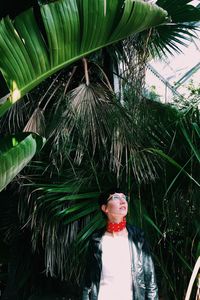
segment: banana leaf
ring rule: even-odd
[[[20,133],[22,134],[8,136],[4,138],[0,138],[0,191],[2,191],[13,179],[27,164],[33,157],[42,147],[44,145],[45,139],[40,136],[36,134],[30,133]]]
[[[40,18],[35,16],[35,13],[32,8],[17,16],[14,21],[7,17],[1,20],[0,25],[0,69],[10,91],[10,95],[8,99],[0,101],[0,116],[18,100],[47,78],[54,73],[86,55],[101,48],[125,38],[128,36],[142,31],[165,22],[167,16],[167,12],[157,5],[148,3],[141,0],[97,0],[93,1],[89,0],[58,0],[58,1],[40,6]]]

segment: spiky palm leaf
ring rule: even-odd
[[[65,67],[76,60],[96,50],[120,40],[128,36],[164,22],[167,15],[166,11],[159,7],[142,1],[122,0],[112,0],[106,1],[106,8],[103,0],[90,1],[70,0],[61,0],[54,3],[47,4],[40,7],[41,17],[41,22],[45,29],[45,34],[39,27],[32,9],[28,10],[17,17],[13,22],[8,18],[3,19],[0,24],[0,53],[1,55],[0,68],[9,88],[11,95],[9,99],[0,107],[0,116],[15,102],[46,78],[57,71]]]
[[[87,180],[87,186],[82,182],[80,187],[80,178],[74,177],[74,173],[70,172],[70,179],[65,179],[65,183],[57,184],[38,184],[34,185],[34,189],[29,198],[29,220],[30,227],[32,228],[32,240],[33,248],[37,249],[38,243],[42,239],[45,252],[45,258],[46,272],[52,275],[58,274],[62,279],[69,278],[70,274],[78,270],[77,267],[77,262],[73,266],[75,254],[69,256],[69,252],[74,242],[78,237],[78,242],[76,245],[76,253],[82,253],[85,247],[87,239],[94,230],[102,226],[104,223],[98,210],[97,199],[99,192],[92,192]],[[24,214],[24,208],[21,211],[23,218]]]
[[[57,126],[53,133],[53,142],[51,154],[54,162],[55,160],[59,169],[63,168],[63,164],[66,160],[70,160],[77,165],[84,167],[84,161],[90,162],[90,166],[97,161],[102,170],[107,165],[107,169],[114,173],[118,179],[122,173],[128,173],[129,167],[132,171],[137,182],[152,180],[156,177],[155,163],[157,165],[156,159],[152,161],[153,157],[149,152],[145,150],[146,146],[138,133],[137,118],[133,119],[132,115],[129,110],[124,107],[105,86],[101,86],[93,83],[88,85],[82,84],[68,93],[64,102],[64,110],[62,114],[56,115],[54,110],[53,118],[57,119]],[[149,146],[153,144],[148,141]]]
[[[198,30],[198,23],[196,23],[200,21],[200,8],[194,6],[190,4],[191,0],[159,0],[155,3],[160,6],[167,11],[171,20],[171,23],[165,24],[153,29],[148,43],[148,49],[153,57],[158,55],[160,57],[177,52],[182,52],[180,46],[186,46],[188,41],[191,41],[192,37],[196,37],[195,30]]]
[[[84,155],[85,150],[91,145],[93,154],[96,152],[96,148],[105,150],[107,140],[111,135],[112,128],[111,123],[113,122],[111,116],[115,113],[116,115],[114,104],[112,100],[113,95],[106,89],[102,86],[94,84],[87,85],[85,84],[81,84],[66,95],[66,106],[63,113],[58,122],[58,125],[54,133],[54,144],[64,145],[66,144],[62,142],[67,139],[72,142],[78,138],[76,145],[75,162],[80,164]]]

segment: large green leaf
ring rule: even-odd
[[[139,0],[107,0],[106,2],[103,0],[60,0],[53,3],[40,6],[41,15],[41,19],[39,23],[34,14],[33,9],[26,11],[20,15],[13,21],[7,17],[0,22],[0,69],[6,81],[11,94],[9,98],[0,107],[0,116],[15,102],[49,76],[59,70],[67,66],[82,57],[96,50],[125,38],[130,35],[160,24],[164,22],[167,16],[167,12],[158,6]],[[40,30],[41,25],[45,25]]]
[[[0,191],[6,187],[8,183],[10,183],[15,176],[23,169],[32,158],[36,152],[40,150],[44,143],[44,139],[38,135],[31,133],[24,133],[14,136],[9,136],[5,138],[0,138]]]

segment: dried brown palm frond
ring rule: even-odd
[[[99,85],[95,84],[80,84],[79,86],[71,91],[67,95],[67,102],[65,110],[60,118],[59,124],[54,134],[55,136],[55,144],[65,141],[69,144],[69,140],[76,144],[76,149],[74,159],[76,163],[80,164],[82,160],[86,148],[91,149],[92,156],[95,154],[97,149],[105,148],[107,140],[111,137],[112,131],[111,127],[112,119],[112,113],[113,115],[116,108],[110,91]]]
[[[51,154],[60,158],[60,166],[67,159],[71,164],[80,165],[85,160],[91,163],[98,161],[102,168],[106,167],[119,178],[124,170],[128,174],[131,166],[134,176],[138,182],[152,180],[157,176],[154,165],[156,161],[151,164],[152,156],[148,151],[143,151],[145,147],[152,147],[150,143],[144,146],[142,141],[138,132],[137,120],[131,118],[131,113],[116,100],[114,99],[112,94],[106,89],[99,85],[91,84],[82,84],[67,94],[67,102],[65,110],[60,119],[60,122],[54,133],[54,141]]]
[[[47,88],[41,96],[37,104],[37,107],[33,112],[27,123],[24,128],[23,131],[28,131],[35,132],[43,136],[45,135],[46,124],[45,119],[44,113],[51,102],[54,98],[56,94],[61,87],[62,83],[61,79],[58,85],[58,79],[61,74],[62,73],[58,73]]]
[[[41,108],[37,107],[30,118],[23,130],[25,132],[34,132],[42,136],[46,135],[45,134],[45,119],[43,111]]]

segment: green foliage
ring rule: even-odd
[[[172,104],[178,107],[178,108],[183,110],[184,111],[192,109],[194,107],[198,107],[200,102],[200,88],[199,86],[194,84],[193,80],[191,80],[188,85],[187,88],[187,92],[184,93],[182,97],[174,98],[173,100],[174,104]]]
[[[157,0],[156,4],[167,10],[170,20],[172,21],[171,24],[164,24],[154,29],[153,30],[149,39],[149,44],[148,49],[153,57],[156,56],[160,57],[170,55],[177,52],[180,53],[182,51],[178,45],[186,46],[191,39],[191,37],[195,37],[195,30],[197,30],[198,26],[197,22],[200,20],[200,9],[190,4],[193,1],[177,0],[178,1],[170,0]]]
[[[45,79],[54,73],[86,55],[108,45],[123,39],[132,34],[140,32],[146,29],[164,22],[167,15],[167,12],[157,6],[141,1],[110,0],[105,2],[101,0],[92,1],[86,0],[84,2],[77,0],[62,0],[40,6],[41,20],[43,29],[41,30],[32,9],[29,10],[16,17],[13,23],[8,17],[0,21],[0,51],[2,58],[0,62],[0,69],[6,81],[11,94],[10,98],[0,107],[0,116],[14,103],[30,91]]]
[[[5,137],[6,138],[1,138],[0,143],[0,167],[1,165],[0,172],[0,191],[5,188],[7,184],[11,182],[14,177],[21,171],[32,158],[42,147],[44,143],[44,139],[36,134],[29,134],[25,133],[23,134],[16,135]]]
[[[155,86],[151,86],[148,91],[147,89],[144,94],[145,97],[151,100],[160,102],[161,100],[159,95],[156,90],[156,87]]]
[[[116,184],[123,186],[129,196],[129,208],[128,221],[137,225],[143,227],[151,243],[155,259],[160,291],[169,295],[170,298],[177,299],[181,297],[189,279],[198,246],[198,239],[199,235],[198,224],[199,215],[197,210],[199,189],[199,162],[194,150],[199,148],[199,130],[200,122],[198,110],[193,110],[184,114],[169,106],[155,101],[144,100],[143,104],[138,108],[138,102],[134,103],[140,111],[137,115],[137,133],[143,142],[140,146],[140,152],[150,153],[157,175],[154,179],[138,180],[132,166],[133,161],[129,158],[127,173],[123,173],[124,167],[122,166],[118,182],[116,180],[116,173],[109,169],[107,164],[99,166],[96,160],[101,160],[102,148],[96,147],[95,154],[90,150],[90,141],[84,149],[88,150],[80,164],[73,160],[73,150],[68,152],[69,160],[65,159],[62,165],[59,164],[59,174],[56,175],[55,170],[46,159],[42,159],[46,176],[41,182],[40,170],[41,164],[35,163],[32,167],[35,173],[33,186],[29,184],[24,186],[27,192],[27,187],[31,188],[32,192],[29,198],[29,207],[24,207],[24,193],[22,196],[20,210],[23,223],[31,215],[31,229],[33,233],[32,239],[35,250],[42,239],[46,253],[46,270],[52,277],[56,269],[61,278],[80,283],[82,276],[82,269],[84,265],[84,256],[88,239],[92,232],[105,225],[96,202],[100,189]],[[138,156],[137,167],[143,162],[143,156]],[[130,121],[127,106],[125,117],[126,123]],[[120,163],[126,165],[124,156]],[[43,232],[42,238],[38,232]],[[79,131],[73,136],[77,137]],[[48,143],[46,150],[50,149]],[[130,100],[130,93],[127,98]],[[67,145],[69,145],[69,135]],[[49,141],[52,148],[51,140]]]
[[[160,293],[170,299],[182,299],[199,246],[199,214],[197,210],[199,194],[199,134],[200,123],[198,109],[189,109],[185,114],[176,108],[143,98],[138,99],[136,87],[127,85],[123,93],[123,104],[116,96],[109,81],[106,65],[110,61],[116,66],[118,61],[104,59],[123,57],[121,45],[95,52],[83,66],[77,61],[68,69],[53,76],[47,82],[43,79],[92,51],[121,39],[130,34],[164,21],[166,12],[141,1],[126,1],[124,7],[119,6],[125,1],[78,1],[58,1],[41,7],[41,23],[37,23],[32,10],[25,12],[13,22],[5,18],[1,24],[1,41],[5,47],[3,53],[5,60],[0,61],[0,66],[13,93],[12,96],[15,101],[41,83],[30,95],[14,105],[1,124],[4,131],[8,131],[7,122],[11,120],[10,131],[28,129],[37,132],[45,132],[47,141],[40,155],[18,176],[19,192],[14,195],[18,207],[14,215],[20,219],[20,226],[13,217],[9,217],[9,222],[14,221],[4,231],[4,237],[8,237],[12,228],[20,250],[18,257],[13,258],[15,266],[24,276],[17,272],[14,274],[20,299],[27,299],[30,295],[30,290],[40,293],[41,286],[34,277],[44,278],[44,273],[51,278],[56,276],[59,283],[64,280],[73,284],[73,290],[79,291],[85,260],[85,254],[89,237],[93,231],[105,225],[97,204],[98,193],[105,188],[115,185],[121,186],[126,190],[129,197],[129,208],[128,221],[144,228],[151,243],[157,270]],[[162,25],[138,36],[145,49],[153,53],[172,52],[182,40],[183,36],[191,37],[191,30],[195,29],[195,25],[187,22],[199,20],[199,10],[187,5],[190,1],[170,1],[157,1],[160,6],[166,7],[172,18],[173,23]],[[0,114],[4,113],[11,104],[9,100],[0,107]],[[18,238],[16,232],[24,233],[28,240]],[[38,255],[37,260],[38,271],[33,268],[33,260]],[[15,148],[20,146],[21,140],[10,140],[15,143]],[[6,59],[10,59],[13,63],[7,68]],[[98,8],[98,13],[92,14],[92,8]],[[4,142],[2,152],[9,149]],[[11,250],[19,249],[12,244]],[[33,250],[34,256],[30,255]]]
[[[91,143],[91,134],[86,143],[82,144],[84,159],[79,162],[76,158],[77,147],[83,140],[78,138],[84,136],[86,128],[79,121],[73,126],[57,126],[64,121],[56,117],[57,113],[65,119],[70,106],[66,106],[66,97],[61,98],[60,106],[61,110],[52,109],[52,116],[48,118],[47,128],[53,124],[57,125],[56,130],[52,129],[46,144],[40,156],[40,161],[33,161],[29,167],[23,173],[23,187],[20,194],[19,214],[21,222],[30,230],[33,249],[37,252],[41,244],[45,252],[45,264],[46,272],[51,276],[56,276],[74,283],[75,287],[79,286],[83,273],[85,252],[89,236],[96,229],[105,225],[98,208],[97,198],[101,189],[113,185],[122,185],[129,195],[129,210],[128,221],[144,228],[150,240],[152,247],[158,275],[159,290],[169,295],[170,298],[177,299],[181,298],[188,282],[198,246],[198,240],[199,232],[197,204],[199,191],[198,183],[199,173],[199,158],[198,154],[199,144],[199,132],[200,122],[198,110],[192,109],[185,114],[170,106],[155,101],[145,100],[138,107],[138,102],[130,101],[130,92],[123,98],[128,104],[123,107],[117,102],[108,103],[103,113],[94,106],[94,109],[104,123],[103,117],[111,119],[109,124],[115,128],[117,119],[129,129],[134,128],[134,135],[129,135],[128,129],[123,131],[123,135],[127,138],[127,151],[131,149],[131,138],[137,141],[137,151],[129,152],[127,161],[125,155],[122,155],[120,173],[117,180],[117,170],[108,167],[108,154],[106,157],[99,138],[94,149]],[[108,140],[112,138],[112,127],[109,127],[110,133],[104,134],[107,139],[105,148],[110,154]],[[132,102],[138,110],[133,121],[129,106]],[[150,167],[155,176],[149,176],[147,167],[141,167],[145,165]],[[89,128],[95,122],[87,123],[88,114],[83,118]],[[69,136],[69,129],[64,136],[65,129],[74,128]],[[119,140],[120,134],[117,140],[119,144],[124,143],[125,139]],[[135,167],[138,171],[139,165],[142,171],[136,174]],[[141,153],[147,154],[145,160]],[[103,137],[104,128],[100,127]],[[56,136],[57,143],[52,143]],[[110,115],[108,107],[112,107]],[[104,159],[104,164],[98,164]],[[57,157],[60,152],[62,157]]]

